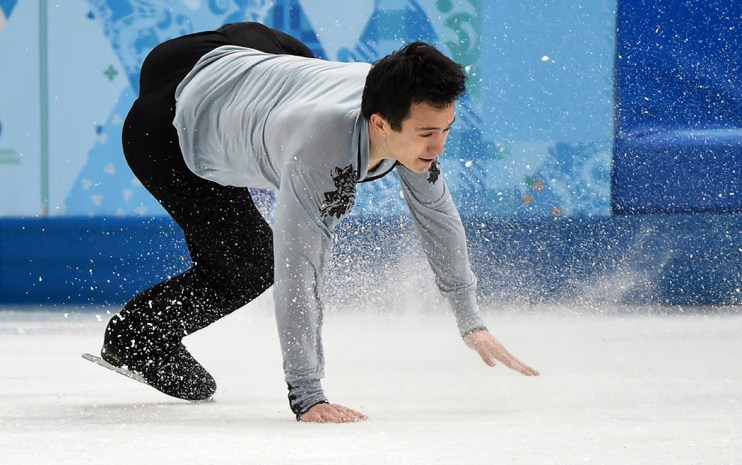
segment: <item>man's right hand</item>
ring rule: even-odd
[[[358,422],[366,420],[367,416],[359,412],[337,404],[321,403],[312,407],[300,417],[300,421],[306,422],[323,423],[343,423]]]
[[[528,376],[539,376],[539,372],[524,363],[512,354],[487,330],[480,330],[467,335],[464,339],[465,343],[479,354],[483,361],[488,365],[494,367],[498,361],[502,362],[505,366],[522,374]]]

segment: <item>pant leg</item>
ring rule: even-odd
[[[123,340],[135,355],[145,355],[145,347],[167,348],[171,344],[179,344],[182,337],[203,328],[256,298],[273,284],[273,260],[272,231],[255,206],[247,189],[220,185],[196,176],[186,166],[179,147],[177,133],[172,124],[175,109],[174,92],[178,84],[203,54],[219,46],[230,44],[251,47],[270,53],[289,53],[310,56],[312,52],[298,41],[287,35],[255,23],[240,23],[215,31],[184,36],[161,44],[150,53],[142,66],[139,96],[125,120],[122,140],[126,159],[135,175],[173,218],[183,230],[193,264],[185,273],[161,283],[137,295],[125,305],[123,310],[112,318],[106,333],[105,346],[121,345]]]
[[[261,24],[252,22],[227,24],[216,30],[221,33],[230,44],[248,47],[268,53],[293,55],[314,58],[314,54],[305,44],[293,37],[279,30],[269,28]]]

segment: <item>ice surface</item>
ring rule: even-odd
[[[105,308],[79,312],[49,308],[47,312],[0,312],[0,463],[5,464],[394,464],[742,464],[742,317],[738,308],[724,309],[718,314],[657,315],[642,309],[568,309],[551,307],[488,309],[485,316],[495,334],[514,353],[543,373],[539,378],[525,378],[502,367],[488,368],[460,342],[452,317],[432,310],[385,314],[373,311],[331,312],[324,323],[328,374],[324,384],[331,400],[364,411],[371,419],[360,424],[322,425],[296,423],[288,409],[277,338],[270,302],[262,299],[185,340],[190,350],[214,374],[219,387],[213,402],[194,404],[177,400],[83,360],[80,353],[98,351],[107,316]]]

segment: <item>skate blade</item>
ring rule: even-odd
[[[149,383],[144,377],[137,373],[131,371],[125,368],[117,367],[107,362],[100,357],[85,352],[81,357],[95,364],[103,367],[129,378],[140,382],[151,387],[157,388]],[[213,397],[209,397],[208,399],[196,400],[180,399],[182,400],[187,400],[193,403],[205,403],[214,402]],[[163,393],[172,397],[171,394]],[[179,400],[179,397],[173,397]]]
[[[137,373],[131,371],[125,368],[115,366],[107,362],[100,357],[88,353],[84,353],[81,357],[95,364],[103,367],[149,386],[150,385],[144,377]]]

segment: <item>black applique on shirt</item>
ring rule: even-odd
[[[355,201],[355,188],[357,176],[357,171],[353,169],[352,164],[344,168],[335,168],[334,173],[332,177],[337,190],[324,193],[325,200],[320,211],[323,217],[328,216],[335,216],[339,219],[353,208]]]
[[[436,159],[431,165],[429,169],[429,175],[427,179],[428,183],[434,184],[438,179],[441,172],[440,169],[439,163]]]

